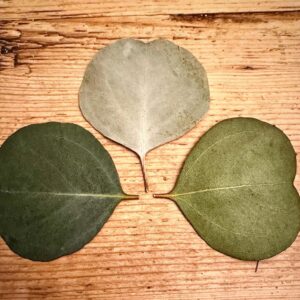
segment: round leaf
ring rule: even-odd
[[[125,39],[116,42],[99,51],[87,67],[80,90],[80,107],[87,120],[104,135],[136,152],[140,156],[142,163],[148,151],[162,144],[177,138],[193,127],[208,109],[209,91],[206,73],[202,66],[190,52],[166,40],[157,40],[147,43],[131,39]]]
[[[289,140],[282,131],[271,125],[255,119],[243,118],[234,118],[221,122],[208,131],[196,145],[189,155],[184,165],[174,190],[167,196],[175,200],[181,210],[201,237],[214,249],[233,257],[245,260],[261,260],[276,255],[290,246],[297,236],[300,228],[300,202],[298,193],[293,184],[296,172],[296,162],[295,153]]]
[[[51,123],[36,125],[30,125],[19,130],[7,139],[0,149],[0,234],[12,250],[23,257],[40,261],[48,261],[73,252],[81,248],[96,235],[112,213],[114,209],[125,195],[122,191],[117,173],[112,160],[107,152],[99,142],[87,131],[81,127],[73,124]]]

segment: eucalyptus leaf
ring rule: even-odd
[[[134,151],[138,154],[143,166],[146,153],[150,150],[162,144],[177,138],[193,127],[198,120],[207,112],[209,104],[209,91],[208,82],[205,70],[193,55],[188,51],[166,40],[157,40],[147,43],[131,39],[124,39],[116,42],[106,47],[97,53],[87,67],[81,86],[79,96],[82,113],[89,122],[104,135]]]
[[[296,156],[293,148],[289,140],[282,131],[271,125],[255,119],[247,118],[233,118],[221,122],[212,128],[203,136],[190,153],[183,167],[175,187],[171,193],[164,196],[174,200],[200,236],[213,248],[227,255],[244,260],[260,260],[274,256],[289,247],[296,238],[300,228],[300,202],[298,193],[293,184],[296,172]]]
[[[73,252],[79,250],[96,235],[122,199],[130,197],[123,193],[113,161],[107,152],[92,134],[81,127],[73,124],[55,122],[23,127],[7,139],[0,149],[0,234],[12,250],[21,256],[33,260],[48,261]]]

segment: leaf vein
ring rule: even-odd
[[[247,130],[243,131],[228,135],[224,137],[223,137],[219,140],[218,140],[207,148],[196,158],[192,164],[192,165],[186,170],[187,171],[180,176],[187,176],[190,172],[195,166],[196,164],[199,160],[201,158],[211,149],[216,145],[223,141],[224,140],[233,136],[247,132],[259,132],[256,130]]]
[[[202,213],[195,207],[189,203],[186,199],[182,198],[179,198],[183,201],[184,201],[187,206],[188,206],[207,222],[210,223],[216,227],[217,227],[224,231],[229,232],[236,235],[240,235],[246,237],[252,236],[255,235],[255,237],[264,238],[266,237],[262,235],[258,235],[258,234],[253,232],[245,231],[245,233],[238,232],[231,230],[228,229],[215,222],[210,219],[209,219],[207,215]]]
[[[229,190],[242,188],[246,187],[250,187],[267,186],[271,186],[287,184],[292,184],[289,182],[281,182],[277,183],[271,183],[253,184],[247,184],[232,186],[221,187],[204,189],[202,190],[188,192],[184,193],[173,194],[169,194],[166,196],[175,197],[187,195],[202,193],[214,191],[223,190]]]
[[[102,167],[103,165],[101,161],[90,151],[89,150],[78,143],[69,139],[64,136],[60,136],[60,137],[53,135],[45,135],[48,137],[52,137],[58,139],[62,139],[82,149],[86,152],[88,153],[97,161],[98,165]],[[109,179],[111,183],[115,184],[112,178],[109,173],[107,173],[105,169],[102,169],[105,173]]]

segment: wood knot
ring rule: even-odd
[[[2,58],[1,56],[0,63],[0,69],[13,68],[15,68],[18,64],[18,47],[15,45],[11,45],[5,44],[0,47],[0,51]]]
[[[3,45],[1,48],[1,54],[5,55],[6,54],[13,53],[17,52],[18,48],[19,47],[15,46]]]

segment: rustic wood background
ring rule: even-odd
[[[211,249],[197,235],[172,201],[162,199],[153,199],[151,193],[167,192],[171,190],[187,153],[206,130],[222,119],[238,116],[251,116],[267,121],[281,128],[290,138],[297,152],[300,153],[300,1],[194,0],[99,1],[0,0],[0,144],[17,129],[29,124],[50,121],[74,122],[88,129],[102,142],[113,158],[119,172],[124,190],[129,193],[142,193],[141,200],[121,203],[109,221],[97,236],[79,252],[48,263],[33,262],[19,257],[10,251],[4,242],[0,239],[0,299],[224,299],[300,299],[300,236],[288,250],[273,258],[260,262],[259,269],[255,274],[255,262],[244,262],[230,258]],[[144,195],[141,168],[136,155],[102,136],[91,127],[83,118],[78,107],[78,91],[86,65],[96,51],[117,39],[126,37],[138,38],[146,41],[157,38],[169,39],[191,51],[203,64],[207,71],[211,90],[211,107],[209,112],[192,131],[179,139],[155,149],[147,156],[146,169],[151,192]],[[294,183],[300,188],[300,170]]]

